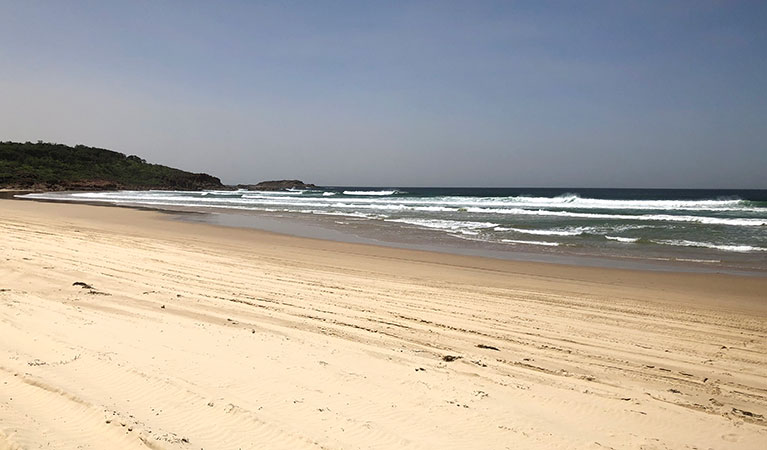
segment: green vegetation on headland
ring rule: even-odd
[[[35,143],[0,142],[0,188],[27,190],[68,190],[157,189],[180,190],[226,189],[220,179],[204,173],[192,173],[161,165],[148,163],[136,155],[127,156],[118,152],[79,145],[72,147],[65,145],[39,141]]]

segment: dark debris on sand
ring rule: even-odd
[[[478,344],[476,347],[483,349],[487,349],[496,351],[500,351],[501,350],[497,347],[492,346],[483,344]]]

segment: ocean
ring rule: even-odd
[[[767,190],[607,189],[525,188],[422,188],[325,187],[316,189],[273,192],[240,190],[191,192],[169,191],[67,192],[28,194],[22,197],[31,199],[94,202],[199,212],[196,220],[227,225],[250,226],[278,231],[290,230],[290,223],[330,230],[337,239],[460,252],[515,259],[558,260],[568,257],[597,258],[606,265],[626,266],[618,263],[656,264],[685,269],[707,268],[719,271],[767,272]]]

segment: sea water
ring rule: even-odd
[[[529,252],[594,256],[652,261],[668,261],[767,271],[767,190],[597,189],[499,188],[404,188],[326,187],[306,190],[278,191],[134,191],[27,194],[25,198],[107,203],[147,207],[224,212],[228,214],[280,216],[283,220],[313,218],[317,223],[330,225],[339,232],[376,238],[380,241],[427,242],[432,246],[457,246],[459,241],[498,252]]]

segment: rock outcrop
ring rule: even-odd
[[[271,181],[265,181],[254,184],[241,184],[236,186],[237,188],[242,189],[264,191],[276,191],[296,189],[309,189],[316,188],[316,185],[305,183],[299,180],[273,180]]]

